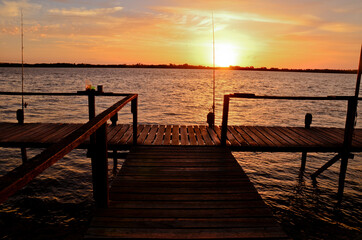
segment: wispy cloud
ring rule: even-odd
[[[124,8],[122,7],[104,8],[92,9],[88,9],[83,7],[83,8],[59,9],[49,9],[48,13],[61,15],[68,16],[90,16],[105,15],[110,14],[121,11]]]

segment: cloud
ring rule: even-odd
[[[350,33],[357,32],[362,32],[362,28],[359,24],[358,26],[350,24],[342,23],[326,23],[321,26],[320,29],[326,31],[340,33],[345,33],[352,32]]]
[[[24,13],[28,13],[33,12],[41,8],[41,5],[37,4],[33,4],[29,3],[28,2],[27,0],[17,1],[7,1],[3,0],[5,1],[0,1],[0,13],[1,17],[13,17],[20,16],[20,13],[22,9]]]
[[[111,14],[122,10],[124,8],[122,7],[105,8],[91,9],[87,9],[83,7],[82,8],[78,8],[64,9],[66,8],[60,9],[49,9],[49,11],[48,12],[53,14],[67,16],[94,16]]]

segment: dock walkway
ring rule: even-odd
[[[97,209],[85,238],[154,239],[287,239],[287,237],[273,217],[271,211],[265,204],[244,172],[228,149],[211,147],[182,147],[178,146],[162,147],[147,147],[143,146],[132,149],[112,185],[110,191],[110,203],[108,209]]]
[[[334,128],[312,127],[309,130],[302,127],[276,127],[254,126],[228,126],[227,137],[227,145],[231,150],[238,151],[262,151],[281,152],[285,151],[296,152],[308,151],[311,152],[337,152],[343,149],[344,129],[340,128]],[[137,142],[140,145],[165,146],[171,145],[176,146],[219,146],[221,139],[221,127],[215,126],[211,128],[204,126],[195,125],[191,126],[177,125],[147,125],[139,124]],[[1,122],[0,125],[0,147],[49,147],[82,126],[82,124],[39,123],[28,123],[22,124]],[[132,147],[133,133],[133,129],[132,125],[126,124],[115,125],[117,126],[108,125],[108,148],[111,150],[127,150]],[[357,152],[362,151],[362,129],[355,129],[351,150]],[[87,140],[84,144],[80,145],[81,148],[87,148],[89,144]]]

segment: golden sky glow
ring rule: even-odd
[[[32,63],[44,62],[49,63],[58,62],[108,64],[132,64],[136,63],[153,64],[187,64],[212,66],[212,29],[211,14],[214,12],[216,51],[216,65],[221,66],[234,65],[264,67],[356,69],[362,40],[362,2],[358,0],[335,0],[323,1],[305,0],[275,1],[263,0],[250,1],[210,0],[125,0],[121,1],[109,0],[100,1],[90,0],[22,0],[18,1],[0,0],[0,62],[21,62],[20,45],[20,11],[22,7],[24,16],[25,62]]]

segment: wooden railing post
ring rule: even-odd
[[[88,94],[88,102],[89,116],[89,120],[90,120],[95,117],[95,91],[93,90],[90,90],[86,91]]]
[[[358,99],[357,97],[353,97],[355,98],[350,98],[348,101],[348,106],[346,122],[344,135],[343,150],[342,154],[341,155],[341,162],[339,178],[338,192],[337,196],[339,204],[342,201],[344,189],[346,172],[347,171],[348,159],[353,156],[350,152],[351,149],[354,130]]]
[[[93,188],[93,192],[95,201],[98,208],[107,208],[108,206],[109,199],[108,176],[108,156],[107,145],[107,125],[105,122],[96,132],[96,143],[94,147],[95,151],[93,151],[92,162],[92,168]]]
[[[136,98],[131,101],[131,111],[133,114],[133,145],[137,145],[137,139],[138,131],[137,133],[138,116],[138,109],[137,111],[138,105],[138,95]]]
[[[18,122],[18,124],[24,124],[24,109],[18,109],[16,113],[17,118]],[[21,151],[22,161],[24,163],[28,160],[27,155],[27,151],[25,147],[21,147]]]
[[[305,169],[307,156],[307,152],[302,152],[302,158],[300,170],[300,173],[303,173]],[[305,116],[305,127],[306,129],[310,129],[310,126],[312,122],[312,114],[308,113]]]
[[[224,95],[223,115],[222,122],[221,140],[221,144],[222,146],[226,146],[227,130],[228,121],[229,105],[230,99],[230,95]]]

